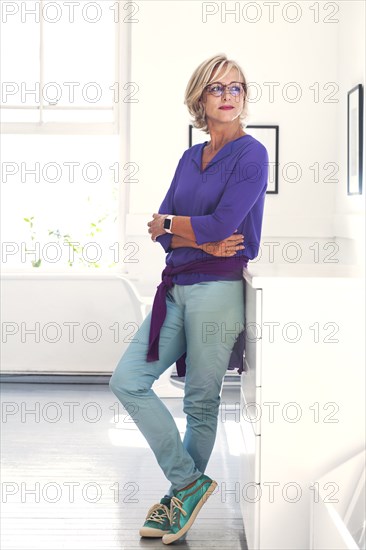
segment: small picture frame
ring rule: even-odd
[[[363,151],[363,89],[363,84],[358,84],[347,93],[347,195],[357,195],[362,194]]]
[[[265,146],[267,150],[269,158],[268,183],[266,194],[278,194],[278,169],[279,163],[278,159],[279,155],[279,125],[248,125],[245,129],[246,133],[251,135]],[[189,147],[209,140],[210,138],[209,134],[207,134],[189,124]]]

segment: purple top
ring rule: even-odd
[[[227,258],[216,257],[199,249],[188,247],[170,248],[172,234],[166,233],[155,238],[167,252],[166,267],[162,274],[162,282],[157,288],[153,307],[147,360],[152,361],[158,359],[158,334],[166,312],[165,295],[170,283],[186,285],[204,281],[241,279],[248,260],[253,259],[258,255],[261,234],[264,203],[268,181],[268,154],[264,145],[250,135],[246,134],[224,145],[212,159],[203,171],[201,170],[202,152],[206,142],[192,146],[185,151],[180,159],[170,186],[157,213],[190,216],[197,244],[222,240],[232,235],[237,228],[237,233],[244,235],[244,250],[239,250],[235,256]],[[239,336],[230,358],[229,369],[239,366],[239,375],[243,369],[244,335],[243,331]],[[179,376],[185,376],[185,353],[177,362],[177,371]],[[229,271],[216,268],[219,264],[229,266]],[[192,261],[194,265],[197,271],[192,271]]]
[[[192,146],[185,151],[180,159],[170,186],[157,213],[190,216],[197,244],[225,239],[234,233],[237,228],[237,234],[243,234],[245,249],[237,251],[235,257],[244,255],[253,260],[258,254],[261,234],[264,205],[268,175],[268,154],[266,148],[260,142],[250,135],[246,134],[224,145],[208,164],[202,173],[201,168],[202,152],[206,142]],[[170,248],[172,234],[166,233],[157,237],[156,241],[162,245],[167,254],[166,265],[176,266],[213,257],[202,250],[189,247]],[[213,274],[189,273],[181,273],[173,276],[173,283],[185,285],[203,281],[209,281],[230,278],[225,276],[217,277]],[[242,277],[242,269],[236,272]]]

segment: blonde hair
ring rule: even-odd
[[[205,87],[212,81],[212,75],[215,69],[217,69],[215,78],[219,75],[221,70],[227,65],[226,69],[220,78],[225,77],[233,67],[238,70],[240,80],[244,86],[244,105],[243,110],[239,117],[241,125],[244,129],[245,125],[244,120],[247,115],[247,83],[242,68],[233,60],[229,60],[225,54],[218,54],[203,61],[194,71],[187,85],[184,98],[184,103],[187,107],[190,114],[193,118],[192,125],[206,133],[209,133],[207,123],[204,105],[202,101],[202,97]]]

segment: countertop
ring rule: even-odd
[[[319,263],[315,264],[267,263],[257,264],[249,262],[247,268],[243,269],[243,276],[245,280],[255,288],[262,288],[265,286],[277,286],[293,284],[302,284],[306,281],[310,284],[318,283],[323,284],[328,284],[339,283],[342,278],[349,283],[350,279],[357,286],[364,280],[365,274],[364,266],[353,264]]]

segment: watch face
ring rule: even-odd
[[[169,218],[166,218],[164,221],[163,225],[164,229],[170,229],[171,221]]]

